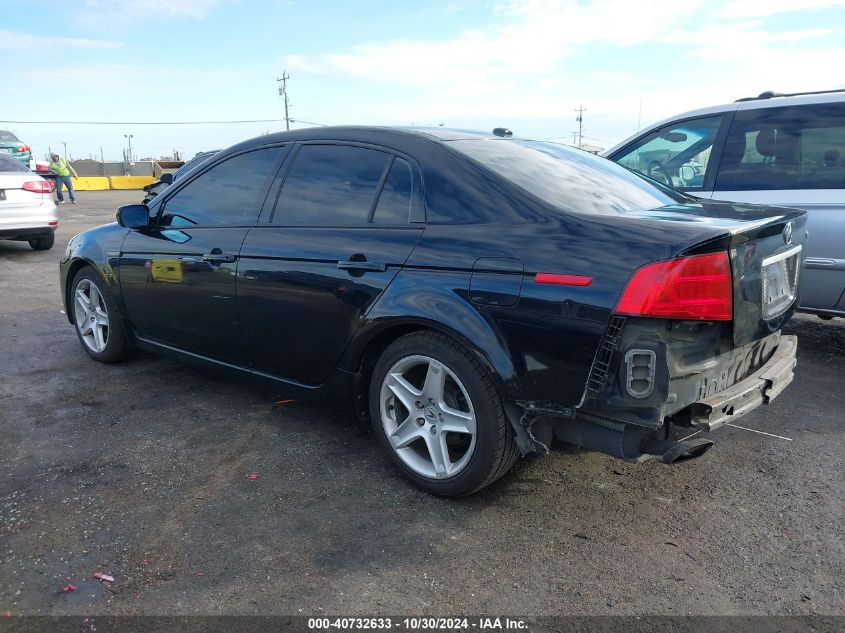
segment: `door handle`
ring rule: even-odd
[[[361,255],[353,255],[351,259],[344,261],[342,260],[337,262],[337,268],[342,270],[359,271],[364,271],[385,272],[387,269],[387,264],[376,262],[368,262],[365,256]]]
[[[236,256],[232,254],[224,254],[221,249],[215,248],[209,253],[203,254],[202,259],[207,262],[225,262],[230,263],[235,261]]]

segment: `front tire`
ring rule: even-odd
[[[54,245],[55,239],[55,235],[52,231],[49,235],[33,239],[28,240],[29,244],[33,250],[39,251],[50,250]]]
[[[468,495],[490,484],[507,472],[518,456],[513,430],[504,413],[501,398],[490,374],[475,355],[452,339],[436,332],[416,332],[401,337],[388,346],[376,364],[370,383],[370,411],[375,433],[380,443],[401,473],[421,489],[437,495],[453,497]]]
[[[71,283],[70,306],[76,331],[83,348],[89,356],[95,360],[106,363],[116,362],[128,358],[134,351],[125,332],[123,319],[116,302],[100,276],[90,267],[85,267],[78,272]]]

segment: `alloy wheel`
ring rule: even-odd
[[[380,414],[385,433],[392,448],[405,465],[421,476],[433,479],[445,479],[455,476],[468,465],[476,446],[476,421],[474,409],[466,389],[453,371],[436,359],[420,355],[413,355],[401,359],[392,366],[383,379],[380,395]]]
[[[77,284],[74,294],[74,314],[77,328],[82,340],[89,349],[97,353],[102,353],[108,344],[109,326],[108,311],[103,297],[95,283],[88,279],[83,279]]]

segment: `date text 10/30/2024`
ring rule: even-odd
[[[518,618],[484,616],[475,618],[461,617],[401,617],[397,618],[387,617],[321,617],[308,619],[308,628],[312,630],[380,630],[435,631],[439,630],[460,631],[474,630],[483,631],[489,631],[524,630],[528,628],[528,624],[525,620]]]

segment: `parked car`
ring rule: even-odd
[[[14,157],[18,160],[29,169],[34,169],[34,161],[31,148],[16,137],[12,132],[4,130],[0,130],[0,154],[8,154]]]
[[[815,93],[779,94],[769,92],[729,104],[687,112],[653,125],[606,152],[607,158],[700,198],[791,206],[807,210],[809,231],[800,310],[828,318],[845,315],[845,89]]]
[[[604,159],[560,145],[448,130],[327,127],[263,136],[221,151],[147,205],[127,205],[117,210],[117,222],[74,236],[59,267],[67,312],[86,353],[102,362],[120,361],[139,348],[269,383],[281,391],[350,398],[360,416],[371,418],[377,438],[400,472],[426,491],[442,495],[468,495],[502,476],[521,452],[546,452],[554,437],[634,462],[653,454],[666,464],[700,456],[713,444],[708,438],[676,439],[692,430],[710,431],[773,399],[792,381],[796,340],[780,333],[798,298],[797,272],[803,257],[806,215],[803,211],[697,200],[648,181]]]
[[[158,180],[144,187],[145,196],[143,200],[144,205],[148,203],[186,173],[221,150],[215,150],[198,153],[190,160],[185,163],[174,172],[163,173]]]
[[[8,154],[0,154],[0,239],[7,240],[28,241],[33,250],[48,250],[54,245],[54,233],[58,226],[58,215],[56,206],[52,198],[52,184],[24,167],[19,160]]]

